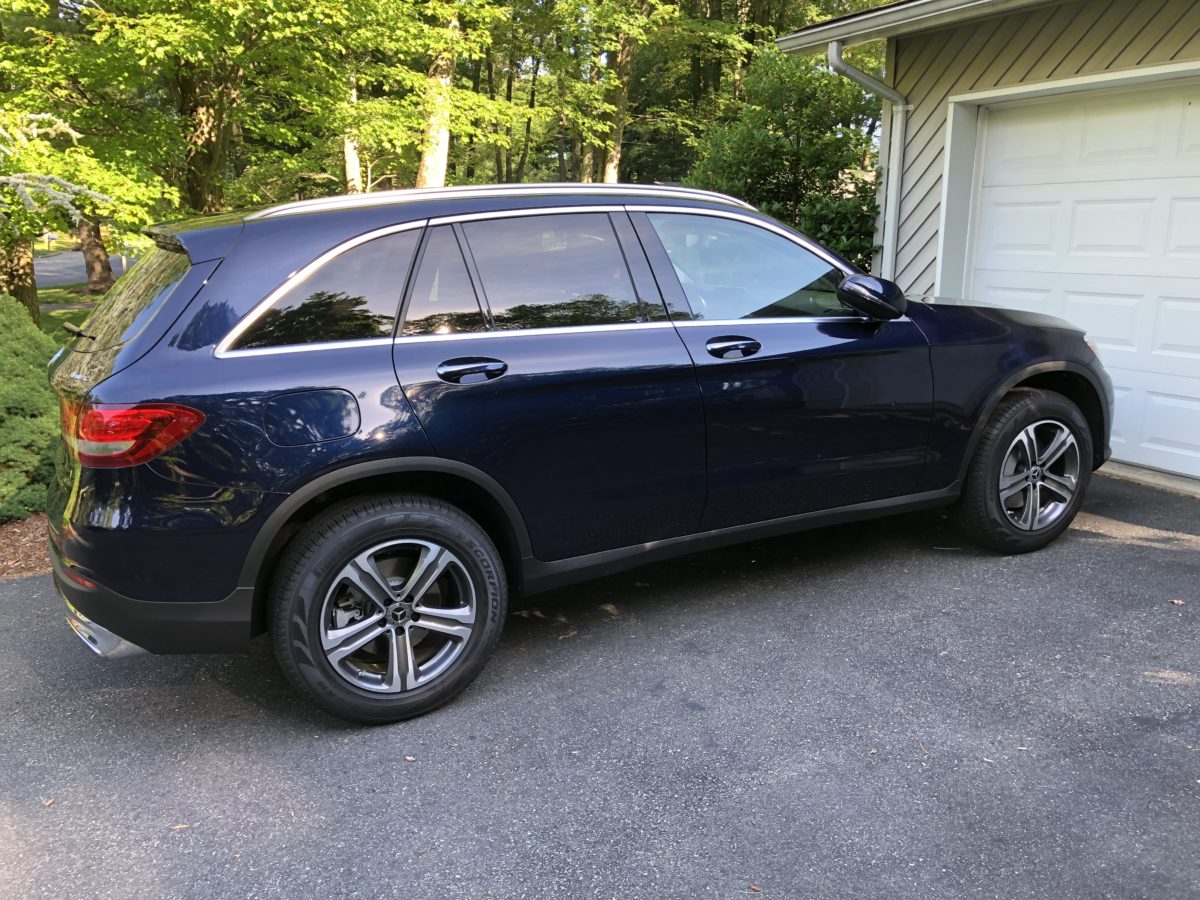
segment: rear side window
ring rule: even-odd
[[[597,325],[649,320],[639,303],[617,238],[607,214],[595,213],[539,215],[469,222],[462,225],[496,329],[513,329]]]
[[[420,260],[401,334],[406,335],[450,334],[485,330],[486,325],[471,282],[457,238],[451,226],[440,226],[431,230]]]
[[[189,257],[181,252],[157,248],[146,254],[107,292],[82,328],[92,338],[77,340],[73,349],[80,352],[99,351],[121,346],[135,339],[163,307],[190,267]]]
[[[379,237],[351,248],[336,256],[293,286],[248,328],[235,345],[237,349],[299,345],[311,343],[387,337],[392,336],[399,303],[420,235],[419,229]]]

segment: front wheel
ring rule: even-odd
[[[1008,553],[1028,552],[1046,546],[1067,528],[1079,510],[1091,476],[1092,444],[1089,426],[1077,406],[1065,397],[1052,391],[1018,389],[1003,399],[986,427],[971,462],[956,515],[959,526],[971,539],[986,547]]]
[[[272,589],[271,632],[277,659],[290,680],[326,710],[344,718],[367,723],[397,722],[429,711],[453,698],[477,676],[498,641],[506,608],[506,584],[500,555],[484,531],[460,510],[434,498],[419,496],[385,496],[355,499],[330,508],[307,525],[291,543],[280,562]]]

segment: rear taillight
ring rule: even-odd
[[[112,468],[132,466],[149,461],[174,446],[198,428],[204,422],[204,415],[195,409],[177,404],[153,403],[127,405],[83,403],[62,399],[60,406],[64,438],[81,465],[93,468]]]

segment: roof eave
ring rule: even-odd
[[[823,51],[833,41],[839,41],[848,46],[958,24],[965,21],[1012,10],[1062,0],[910,0],[906,3],[893,4],[813,25],[777,39],[776,43],[781,51],[795,55],[802,55]]]

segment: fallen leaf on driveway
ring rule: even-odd
[[[53,805],[55,801],[52,797],[49,799],[42,799],[42,803],[43,807],[49,807]]]
[[[170,830],[175,831],[180,831],[188,829],[191,827],[189,824],[183,823],[172,826]]]
[[[748,892],[752,894],[759,894],[763,892],[763,889],[757,885],[751,884],[748,888]]]
[[[1197,684],[1199,679],[1194,675],[1186,672],[1171,670],[1161,670],[1159,671],[1148,671],[1143,673],[1144,677],[1157,682],[1165,684],[1182,685],[1192,685]]]
[[[1181,606],[1185,604],[1184,600],[1176,598],[1169,600],[1170,604],[1177,606]]]
[[[404,758],[405,761],[410,763],[416,761],[415,757],[410,755],[406,755]]]

